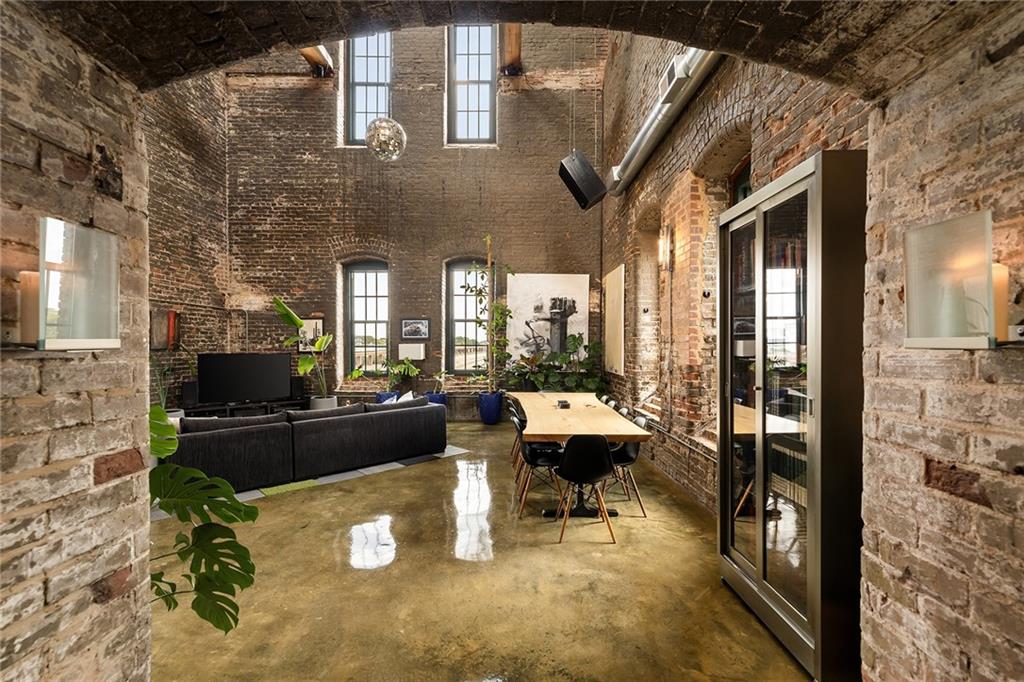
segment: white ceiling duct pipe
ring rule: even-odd
[[[686,48],[684,52],[672,59],[659,83],[658,100],[651,109],[640,130],[628,149],[619,165],[612,167],[605,182],[609,194],[616,196],[621,195],[644,165],[651,154],[674,123],[678,116],[721,57],[719,54],[695,48]]]

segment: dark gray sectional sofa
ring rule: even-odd
[[[324,410],[291,411],[274,415],[230,418],[182,418],[178,450],[169,460],[180,465],[198,468],[208,475],[224,478],[238,491],[282,484],[442,451],[446,448],[446,408],[420,399],[387,405],[359,404]]]

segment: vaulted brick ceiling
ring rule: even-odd
[[[782,67],[841,85],[863,97],[877,97],[912,76],[926,58],[948,46],[958,33],[987,15],[1005,8],[1002,3],[759,1],[638,2],[508,1],[491,2],[372,0],[364,2],[67,2],[31,3],[34,11],[103,62],[145,90],[270,50],[289,49],[376,31],[465,22],[544,22],[558,25],[599,27],[661,37]]]

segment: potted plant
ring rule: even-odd
[[[396,398],[400,395],[399,386],[406,380],[419,375],[421,370],[413,364],[411,360],[407,358],[400,361],[387,360],[387,379],[388,391],[377,392],[377,402],[382,403],[392,398]]]
[[[174,369],[171,366],[163,364],[160,360],[154,359],[153,363],[155,367],[155,374],[154,374],[160,408],[164,410],[168,418],[181,418],[185,416],[184,410],[179,408],[173,409],[167,409],[167,405],[170,387],[170,379]]]
[[[492,247],[492,237],[488,233],[485,237],[487,255],[485,277],[474,277],[475,285],[463,285],[463,289],[468,293],[475,296],[478,306],[486,306],[487,318],[476,318],[477,325],[486,331],[487,339],[487,370],[485,375],[486,389],[478,394],[478,408],[481,420],[486,425],[497,424],[501,417],[503,396],[498,387],[501,372],[506,368],[510,357],[507,351],[508,341],[505,332],[508,321],[511,317],[511,310],[505,303],[495,300],[495,266]]]
[[[280,297],[274,297],[273,304],[278,315],[283,322],[294,329],[295,333],[285,339],[284,344],[286,348],[301,343],[308,345],[310,351],[300,352],[297,365],[297,371],[300,376],[313,375],[318,392],[316,396],[310,398],[310,409],[321,409],[337,407],[337,396],[330,394],[323,357],[333,340],[333,334],[324,334],[314,339],[308,339],[303,329],[302,321],[283,301]]]
[[[425,393],[428,401],[432,403],[447,405],[447,394],[445,391],[445,384],[450,375],[447,371],[441,370],[432,376],[435,383],[433,391],[429,391]]]

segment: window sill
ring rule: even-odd
[[[365,150],[368,148],[363,144],[340,144],[335,147],[337,149],[360,149]]]
[[[443,146],[444,149],[492,149],[496,150],[501,148],[497,143],[445,143]]]

